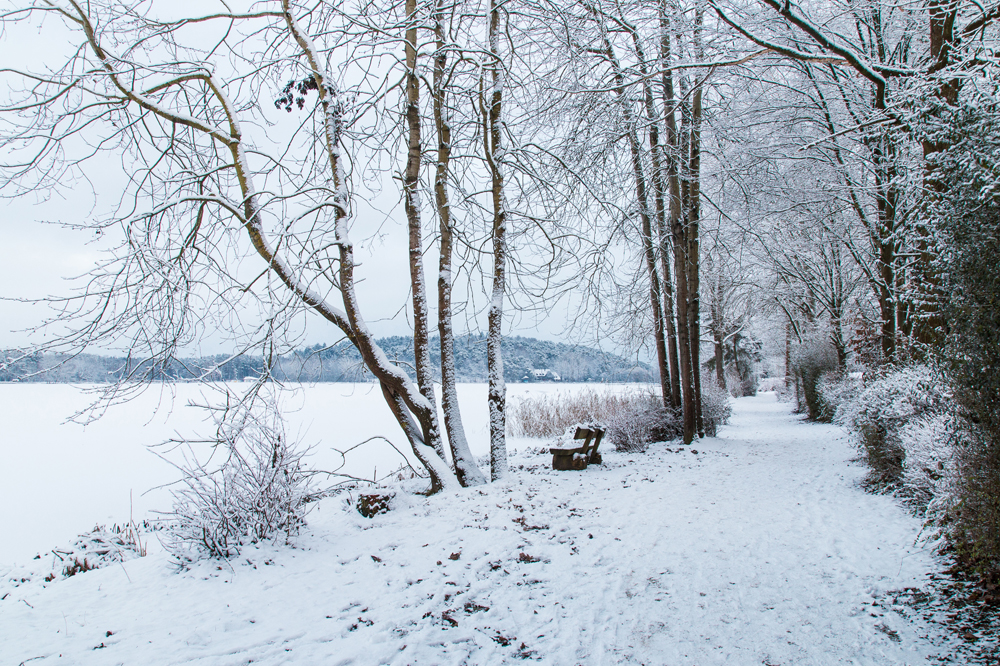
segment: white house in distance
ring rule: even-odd
[[[530,369],[530,374],[525,376],[522,381],[547,381],[556,382],[561,381],[560,375],[553,370],[549,369]]]

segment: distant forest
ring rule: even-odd
[[[536,380],[531,370],[551,370],[565,382],[649,382],[655,380],[649,366],[588,347],[521,337],[508,337],[503,340],[505,381],[512,383]],[[51,353],[27,354],[17,350],[5,350],[0,361],[0,382],[101,383],[112,382],[134,372],[147,361],[87,354],[73,356]],[[360,382],[373,380],[366,370],[356,349],[345,340],[333,345],[317,345],[280,356],[271,367],[271,376],[280,381],[305,382]],[[166,367],[156,370],[154,377],[162,381],[184,381],[207,375],[209,379],[229,381],[260,377],[266,363],[262,356],[246,354],[230,359],[229,354],[173,360]],[[455,339],[456,373],[459,382],[485,382],[487,378],[485,335],[467,335]],[[412,338],[399,336],[378,339],[379,344],[391,360],[408,370],[412,377],[414,359]],[[436,369],[440,367],[439,338],[431,339],[432,363]]]

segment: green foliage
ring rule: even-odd
[[[942,308],[948,324],[948,336],[944,355],[949,374],[957,386],[956,399],[972,413],[973,419],[994,442],[1000,443],[1000,283],[996,260],[1000,253],[1000,116],[994,107],[969,107],[956,112],[952,118],[954,146],[934,160],[934,175],[945,189],[931,209],[938,247],[938,268],[942,278],[943,297]]]

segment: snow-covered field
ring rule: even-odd
[[[549,664],[793,665],[808,664],[919,664],[936,652],[920,628],[880,604],[886,591],[920,585],[939,565],[917,541],[920,524],[891,498],[866,494],[855,485],[864,470],[848,461],[856,454],[837,427],[803,423],[771,394],[736,401],[731,426],[690,448],[660,443],[644,454],[606,453],[604,465],[581,472],[552,472],[548,457],[526,448],[512,458],[511,478],[496,485],[428,498],[398,495],[394,510],[369,520],[347,507],[342,496],[320,502],[294,546],[251,548],[232,563],[204,562],[181,572],[161,553],[49,583],[36,578],[12,588],[0,603],[0,663],[147,664],[495,664],[532,659]]]
[[[72,537],[99,524],[122,524],[131,518],[139,522],[171,507],[171,496],[165,485],[177,480],[180,472],[146,448],[177,436],[209,435],[213,432],[204,410],[189,405],[218,397],[195,384],[155,384],[131,402],[112,407],[104,417],[84,427],[65,420],[95,400],[94,388],[56,384],[0,384],[0,527],[0,565],[25,561],[69,541]],[[408,451],[405,440],[375,384],[289,385],[282,397],[290,435],[313,447],[310,463],[315,469],[334,470],[346,461],[333,449],[345,450],[371,437],[384,436],[402,451]],[[458,385],[468,439],[475,455],[489,455],[486,385]],[[350,453],[342,472],[365,478],[380,477],[402,465],[403,459],[388,445],[378,440]],[[509,386],[509,399],[544,392],[573,392],[583,390],[638,390],[640,385],[527,384]],[[181,456],[162,451],[168,459],[179,463]],[[512,448],[538,442],[511,441]],[[204,446],[198,453],[203,460],[208,454]]]

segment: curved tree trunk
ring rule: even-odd
[[[305,55],[319,95],[323,119],[325,149],[329,160],[335,195],[334,235],[339,248],[339,286],[344,306],[343,313],[329,305],[320,297],[298,283],[290,269],[286,269],[264,238],[255,206],[252,188],[245,174],[246,159],[238,142],[232,145],[234,161],[244,192],[244,200],[247,211],[247,229],[258,252],[284,283],[304,302],[341,329],[358,350],[366,366],[380,383],[386,402],[405,434],[417,459],[430,472],[430,493],[460,487],[454,474],[438,452],[443,450],[435,407],[411,381],[404,371],[391,363],[375,341],[362,316],[355,291],[353,246],[349,237],[347,223],[347,192],[340,141],[342,127],[341,106],[336,100],[331,78],[323,67],[317,51],[308,35],[303,31],[291,13],[288,0],[283,0],[282,9],[289,31]],[[234,126],[233,136],[240,135]]]

